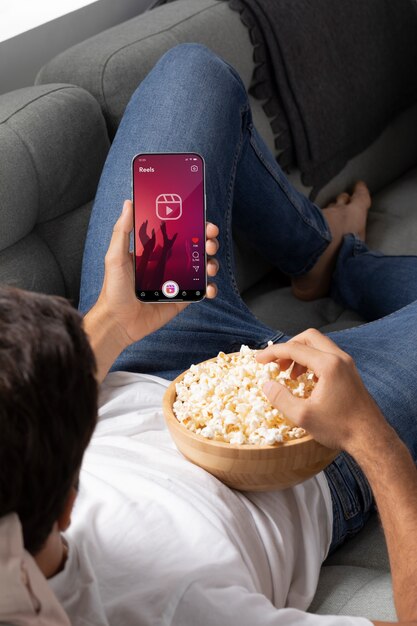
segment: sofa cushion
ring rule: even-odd
[[[83,246],[91,205],[109,144],[105,123],[98,105],[92,96],[80,88],[70,85],[56,84],[26,88],[0,96],[0,142],[2,153],[0,176],[0,212],[2,227],[0,234],[0,281],[27,289],[63,295],[78,301],[79,282]]]
[[[320,575],[317,591],[309,611],[323,614],[327,613],[366,616],[371,619],[390,620],[397,620],[393,601],[387,549],[382,527],[375,513],[367,523],[362,531],[339,548],[324,562]]]
[[[322,568],[319,584],[314,600],[310,607],[309,612],[321,614],[345,615],[366,617],[375,620],[397,621],[392,592],[391,579],[390,573],[369,567],[347,566],[329,566]]]
[[[253,68],[251,45],[248,32],[236,13],[229,8],[226,3],[216,0],[179,0],[155,9],[105,31],[67,50],[52,60],[41,69],[36,79],[37,84],[57,81],[73,83],[83,87],[95,96],[101,106],[111,132],[115,132],[131,94],[163,54],[178,43],[195,42],[205,44],[222,56],[238,69],[247,88],[250,82]]]
[[[329,557],[325,561],[322,568],[315,597],[308,611],[323,614],[337,614],[363,616],[373,619],[396,621],[396,615],[392,592],[391,579],[387,549],[382,527],[376,514],[373,514],[361,532],[346,542]]]
[[[316,203],[322,207],[329,203],[341,191],[352,187],[357,180],[364,180],[373,194],[380,192],[388,185],[394,182],[408,170],[416,166],[417,162],[417,143],[415,139],[417,135],[417,105],[413,105],[390,122],[383,132],[368,148],[351,159],[341,171],[327,184],[320,191],[315,199]],[[291,182],[308,196],[311,192],[311,188],[304,186],[300,179],[300,174],[298,170],[294,170],[289,175]]]

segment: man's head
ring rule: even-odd
[[[18,514],[23,527],[24,545],[34,555],[42,548],[56,521],[62,513],[81,464],[83,454],[95,427],[97,414],[97,385],[95,377],[95,359],[83,329],[81,317],[68,302],[61,298],[42,295],[0,286],[0,517],[14,511]]]

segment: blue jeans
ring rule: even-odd
[[[244,343],[254,348],[263,348],[268,341],[279,342],[289,340],[283,332],[268,327],[255,317],[241,299],[234,276],[232,227],[243,233],[255,249],[279,270],[291,276],[302,275],[313,266],[331,239],[330,231],[320,209],[291,186],[253,125],[246,90],[234,69],[203,46],[183,43],[166,53],[134,93],[126,109],[104,167],[91,216],[84,254],[79,308],[85,313],[95,302],[101,289],[104,273],[104,257],[124,199],[131,197],[131,159],[138,152],[198,152],[205,158],[206,168],[207,219],[220,227],[219,272],[217,277],[218,295],[214,301],[207,300],[191,305],[166,326],[125,350],[115,362],[113,369],[151,373],[171,380],[191,364],[215,356],[219,351],[234,352]],[[345,237],[335,274],[333,294],[336,299],[371,320],[390,314],[382,320],[356,328],[330,334],[331,338],[354,357],[365,383],[388,419],[417,457],[417,420],[413,419],[417,358],[416,304],[411,304],[417,299],[416,259],[412,257],[393,259],[369,252],[362,242],[353,237]],[[334,515],[333,549],[361,528],[372,510],[372,494],[364,475],[351,457],[342,453],[326,470],[333,501]],[[398,392],[391,393],[395,383]],[[406,307],[397,312],[398,305]]]

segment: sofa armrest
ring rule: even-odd
[[[0,97],[0,218],[2,226],[0,233],[0,282],[36,291],[59,294],[78,301],[79,282],[83,245],[92,201],[109,145],[105,123],[97,102],[85,91],[72,85],[55,84],[27,88],[8,93]]]

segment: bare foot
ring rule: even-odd
[[[355,185],[351,196],[346,192],[340,194],[334,203],[323,209],[323,214],[329,226],[332,236],[332,240],[311,270],[302,276],[292,278],[292,293],[299,299],[307,301],[326,296],[329,291],[331,280],[337,257],[344,235],[351,233],[356,234],[365,242],[367,217],[371,202],[370,193],[365,183],[359,180]]]

